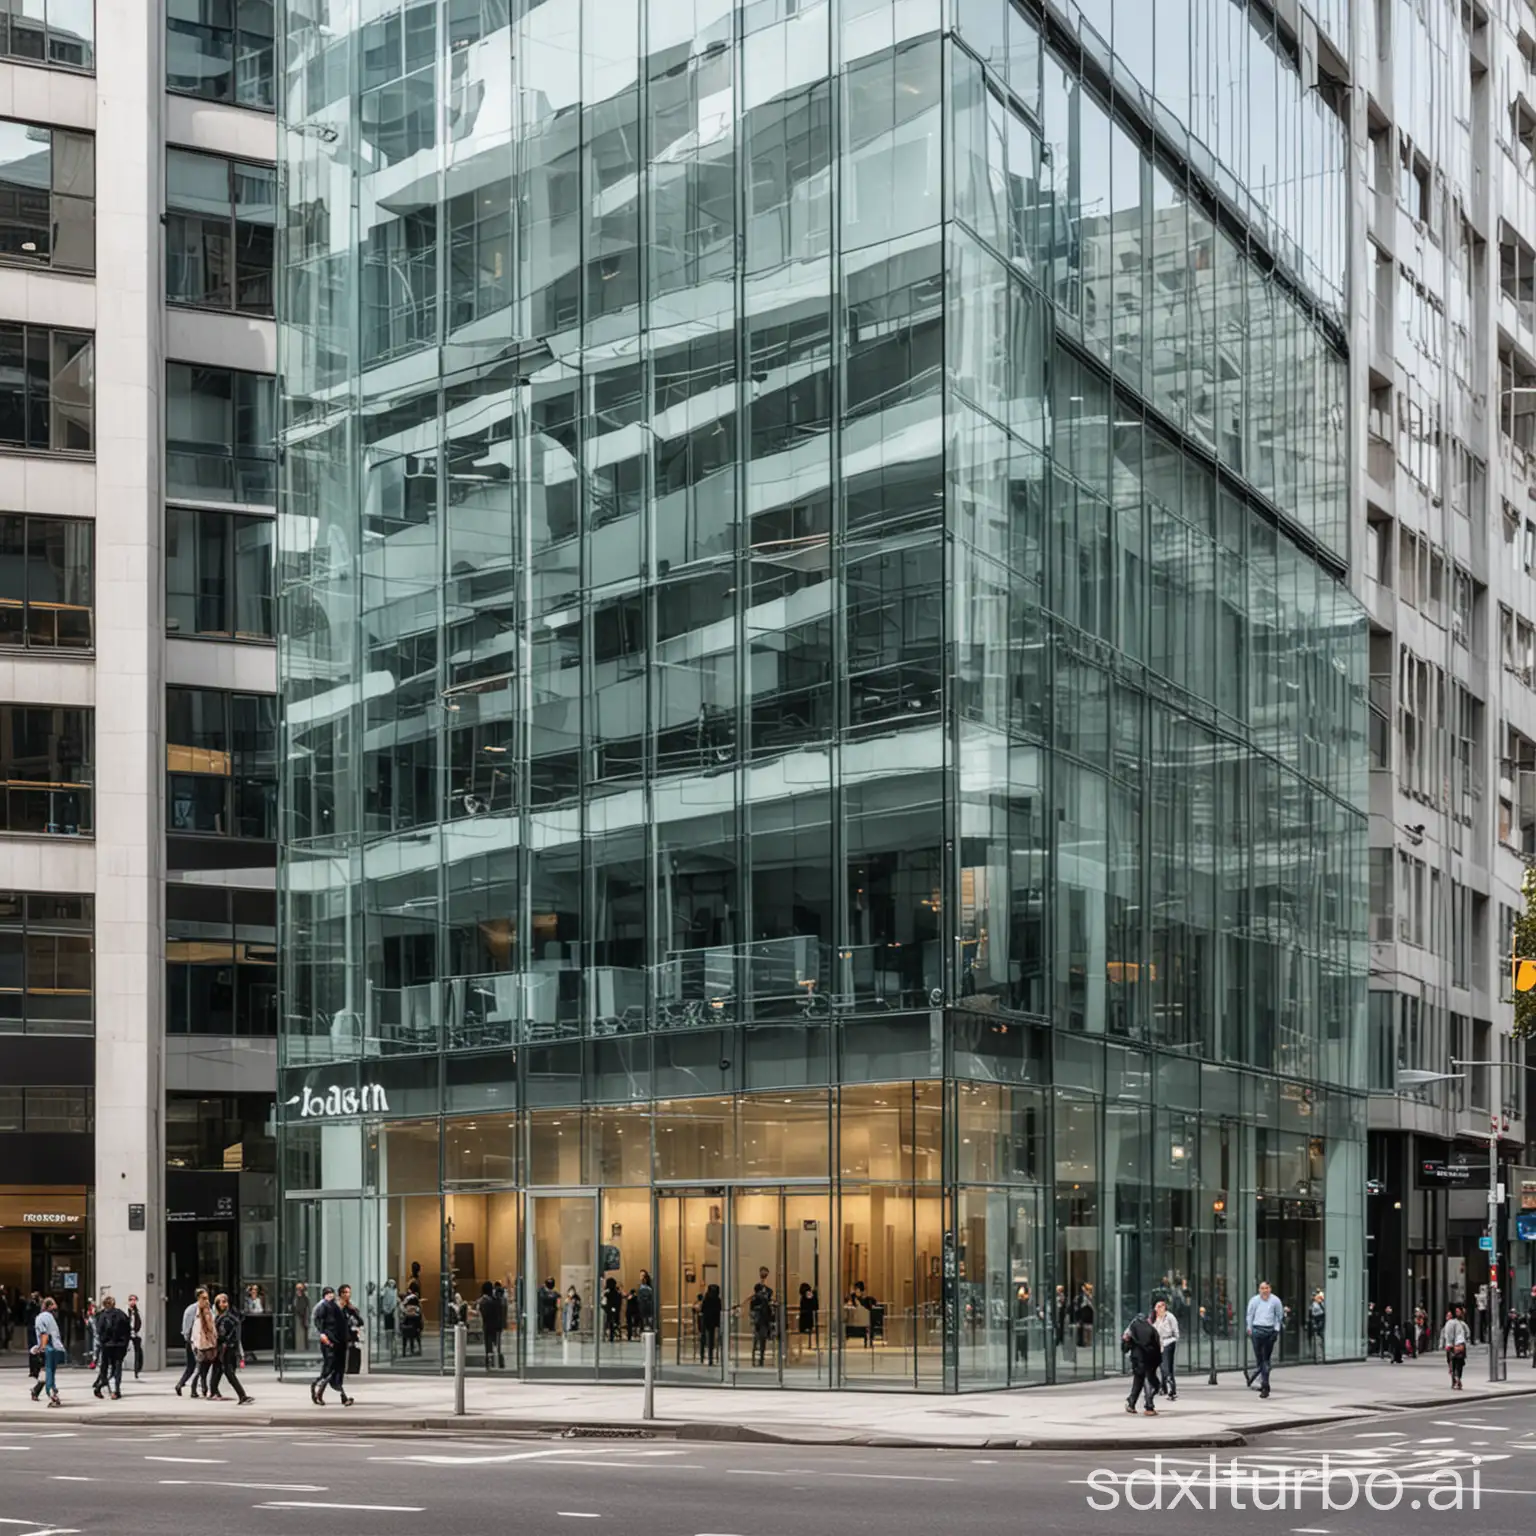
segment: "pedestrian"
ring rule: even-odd
[[[315,1404],[323,1406],[325,1386],[330,1385],[338,1394],[343,1406],[351,1406],[354,1400],[345,1392],[345,1382],[350,1350],[354,1340],[353,1325],[350,1314],[350,1286],[343,1285],[333,1291],[327,1286],[322,1300],[316,1309],[313,1320],[322,1348],[325,1368],[320,1381],[311,1385],[311,1396]]]
[[[567,1290],[562,1307],[561,1324],[561,1332],[567,1336],[575,1336],[580,1330],[582,1306],[582,1300],[575,1286],[571,1285]]]
[[[322,1288],[320,1301],[314,1304],[309,1319],[309,1332],[316,1334],[319,1347],[320,1359],[317,1376],[311,1381],[310,1388],[312,1399],[318,1389],[324,1386],[331,1374],[331,1362],[325,1345],[318,1340],[321,1309],[334,1301],[335,1293],[334,1287],[326,1286]]]
[[[1453,1310],[1447,1309],[1440,1342],[1446,1356],[1453,1390],[1463,1390],[1462,1378],[1470,1335],[1467,1325]]]
[[[1162,1344],[1156,1325],[1142,1313],[1138,1313],[1123,1333],[1121,1342],[1122,1352],[1128,1359],[1132,1377],[1132,1383],[1125,1411],[1134,1415],[1137,1411],[1137,1397],[1144,1397],[1143,1414],[1156,1417],[1154,1402],[1162,1356]]]
[[[218,1337],[215,1315],[207,1291],[200,1289],[191,1329],[190,1340],[197,1365],[196,1384],[193,1395],[202,1395],[205,1399],[210,1395],[209,1376],[218,1356]]]
[[[128,1298],[127,1315],[130,1327],[130,1342],[133,1354],[133,1373],[135,1381],[140,1378],[143,1364],[143,1353],[142,1332],[143,1320],[136,1295],[130,1294]]]
[[[1381,1328],[1383,1353],[1389,1355],[1393,1364],[1401,1364],[1403,1357],[1403,1337],[1401,1328],[1389,1303],[1382,1308]]]
[[[1479,1286],[1475,1294],[1475,1307],[1477,1324],[1476,1335],[1478,1343],[1488,1342],[1488,1308],[1489,1286],[1485,1283]]]
[[[395,1357],[396,1350],[397,1318],[400,1298],[396,1281],[392,1278],[387,1278],[378,1298],[378,1310],[383,1332],[385,1336],[385,1354],[391,1361]]]
[[[1095,1316],[1094,1288],[1092,1284],[1085,1282],[1080,1289],[1075,1315],[1078,1347],[1085,1349],[1092,1347]]]
[[[1270,1395],[1270,1373],[1273,1350],[1284,1320],[1284,1308],[1280,1298],[1274,1295],[1268,1281],[1261,1281],[1256,1293],[1249,1301],[1246,1311],[1246,1330],[1254,1348],[1255,1368],[1251,1374],[1245,1369],[1245,1382],[1251,1387],[1256,1379],[1260,1383],[1259,1396],[1267,1399]]]
[[[253,1401],[252,1396],[246,1392],[239,1378],[239,1369],[242,1363],[242,1322],[240,1313],[231,1306],[227,1295],[221,1292],[214,1300],[217,1343],[217,1355],[213,1368],[211,1398],[220,1400],[224,1397],[219,1388],[226,1379],[236,1392],[239,1405],[243,1406]]]
[[[625,1300],[614,1276],[610,1275],[605,1280],[601,1303],[605,1342],[612,1343],[616,1342]]]
[[[300,1280],[295,1282],[289,1308],[292,1323],[294,1348],[296,1353],[307,1353],[310,1346],[309,1339],[313,1304],[308,1296],[306,1283]]]
[[[1524,1312],[1516,1312],[1514,1317],[1513,1332],[1516,1349],[1517,1358],[1525,1358],[1529,1351],[1530,1335],[1529,1319]]]
[[[639,1276],[639,1280],[636,1290],[639,1326],[642,1333],[655,1329],[654,1285],[649,1270],[641,1269]]]
[[[1179,1325],[1166,1299],[1159,1299],[1154,1306],[1153,1325],[1157,1332],[1160,1343],[1159,1389],[1171,1402],[1177,1397],[1176,1371],[1176,1356],[1180,1335]]]
[[[177,1396],[181,1396],[184,1387],[191,1383],[192,1397],[198,1396],[198,1361],[192,1337],[199,1307],[207,1302],[208,1294],[205,1288],[199,1287],[192,1302],[184,1309],[181,1328],[185,1351],[185,1362],[183,1372],[174,1389]]]
[[[23,1313],[24,1340],[28,1358],[28,1368],[29,1378],[34,1381],[38,1380],[43,1368],[42,1356],[37,1349],[36,1320],[41,1310],[41,1296],[35,1291],[29,1294]]]
[[[757,1366],[766,1366],[766,1351],[773,1332],[773,1309],[771,1288],[761,1279],[755,1286],[749,1302],[749,1316],[752,1328],[752,1365]]]
[[[9,1292],[5,1286],[0,1285],[0,1350],[9,1350],[13,1326],[13,1309]]]
[[[120,1400],[123,1365],[132,1335],[129,1315],[116,1306],[115,1297],[109,1294],[103,1297],[96,1319],[98,1358],[97,1376],[93,1386],[94,1395],[99,1399],[103,1397],[103,1388],[110,1388],[113,1400]]]
[[[1381,1350],[1381,1319],[1374,1302],[1369,1302],[1368,1306],[1366,1326],[1368,1356],[1379,1354]]]
[[[400,1298],[400,1335],[402,1356],[420,1355],[423,1329],[423,1319],[419,1296],[414,1290],[407,1290]]]
[[[624,1324],[626,1341],[634,1341],[638,1330],[640,1313],[640,1304],[637,1288],[631,1288],[624,1296]]]
[[[808,1282],[802,1281],[799,1285],[797,1326],[798,1342],[798,1353],[803,1355],[807,1348],[815,1348],[818,1329],[819,1302],[816,1292]]]
[[[35,1323],[35,1350],[41,1359],[42,1374],[29,1393],[35,1402],[46,1389],[50,1407],[62,1406],[56,1383],[57,1366],[66,1356],[57,1316],[57,1302],[50,1296],[42,1299]]]
[[[559,1307],[559,1295],[552,1277],[544,1280],[536,1291],[537,1322],[538,1332],[556,1332]]]
[[[495,1287],[489,1280],[483,1283],[477,1308],[481,1321],[486,1367],[488,1371],[495,1365],[504,1368],[501,1345],[503,1321]]]
[[[1326,1360],[1325,1330],[1326,1326],[1326,1307],[1324,1291],[1318,1288],[1314,1293],[1308,1309],[1308,1331],[1312,1347],[1312,1357],[1315,1361],[1320,1357]]]
[[[723,1299],[720,1287],[716,1282],[707,1286],[699,1306],[700,1330],[702,1358],[706,1365],[713,1366],[718,1345],[723,1309]]]
[[[96,1314],[97,1310],[95,1302],[87,1300],[84,1316],[86,1335],[86,1352],[85,1363],[88,1369],[95,1369],[98,1363],[99,1347],[96,1323]]]

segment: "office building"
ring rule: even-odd
[[[438,1370],[458,1299],[492,1370],[613,1380],[639,1371],[628,1306],[659,1328],[664,1380],[957,1392],[1119,1372],[1121,1328],[1160,1293],[1182,1314],[1192,1368],[1238,1363],[1245,1300],[1263,1274],[1292,1306],[1282,1358],[1300,1355],[1308,1294],[1327,1290],[1330,1355],[1361,1353],[1364,1292],[1368,628],[1350,582],[1355,540],[1350,16],[1343,4],[1019,4],[1001,0],[419,0],[403,5],[292,0],[280,77],[279,341],[282,757],[279,1291],[349,1280],[364,1307],[374,1368]],[[420,1290],[421,1348],[397,1298]]]
[[[0,959],[0,1286],[53,1293],[73,1318],[102,1286],[141,1297],[152,1360],[195,1283],[273,1285],[276,749],[272,562],[275,467],[273,273],[275,142],[272,5],[167,1],[27,0],[0,6]]]

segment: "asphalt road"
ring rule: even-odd
[[[827,1533],[1057,1532],[1096,1536],[1122,1526],[1129,1532],[1258,1531],[1308,1536],[1445,1531],[1448,1521],[1487,1536],[1528,1532],[1536,1507],[1536,1398],[1435,1409],[1274,1436],[1240,1452],[1036,1454],[793,1447],[623,1439],[556,1440],[348,1433],[339,1408],[320,1413],[312,1435],[287,1429],[155,1430],[53,1426],[40,1408],[0,1418],[0,1536],[162,1536],[187,1530],[201,1536],[389,1536],[393,1533],[609,1530],[615,1536],[815,1536]],[[1326,1466],[1333,1509],[1324,1509],[1320,1476]]]

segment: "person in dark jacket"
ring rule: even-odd
[[[350,1286],[343,1285],[332,1295],[321,1301],[314,1314],[315,1327],[321,1343],[325,1368],[323,1379],[311,1386],[312,1401],[323,1406],[325,1386],[329,1385],[339,1394],[343,1406],[350,1406],[354,1400],[345,1392],[345,1379],[349,1350],[354,1340],[353,1326],[349,1316]]]
[[[502,1353],[501,1338],[504,1326],[502,1303],[498,1300],[495,1286],[489,1281],[485,1281],[476,1307],[480,1317],[485,1350],[485,1362],[487,1371],[494,1366],[504,1368],[505,1362]]]
[[[719,1284],[712,1283],[707,1287],[699,1306],[702,1356],[705,1364],[712,1366],[715,1362],[716,1350],[718,1346],[723,1309],[723,1299]]]
[[[103,1389],[110,1386],[112,1399],[120,1399],[123,1364],[127,1353],[132,1335],[131,1324],[127,1313],[118,1308],[113,1295],[105,1295],[96,1316],[98,1351],[98,1371],[93,1387],[94,1394],[99,1400],[103,1395]]]
[[[653,1281],[649,1271],[642,1268],[636,1290],[639,1327],[642,1332],[655,1329],[655,1301]]]
[[[547,1278],[538,1288],[536,1295],[538,1331],[552,1333],[556,1331],[560,1302],[560,1297],[553,1278]]]
[[[419,1295],[409,1288],[400,1298],[400,1328],[401,1350],[403,1356],[420,1355],[423,1330],[423,1317]]]
[[[136,1381],[140,1378],[143,1365],[143,1353],[142,1332],[143,1320],[136,1295],[129,1294],[127,1313],[130,1326],[130,1342],[133,1354],[133,1373]]]
[[[37,1343],[36,1328],[36,1321],[41,1308],[41,1298],[39,1293],[35,1291],[29,1295],[22,1312],[22,1320],[28,1357],[28,1370],[29,1378],[35,1381],[42,1371],[42,1357],[35,1352]]]
[[[774,1332],[773,1292],[766,1282],[760,1281],[754,1288],[749,1304],[749,1313],[752,1329],[752,1363],[756,1366],[765,1366],[767,1349]]]
[[[1132,1377],[1132,1383],[1126,1407],[1127,1413],[1136,1414],[1137,1397],[1144,1394],[1143,1414],[1157,1416],[1153,1401],[1157,1387],[1162,1357],[1162,1342],[1155,1326],[1144,1314],[1137,1314],[1122,1335],[1122,1351],[1129,1359]]]
[[[227,1380],[234,1390],[241,1406],[254,1400],[244,1389],[238,1374],[242,1355],[241,1318],[239,1312],[231,1306],[227,1294],[221,1293],[215,1299],[217,1342],[218,1353],[211,1376],[210,1398],[217,1399],[223,1398],[219,1388],[222,1380]]]
[[[601,1307],[603,1318],[604,1341],[610,1343],[616,1342],[624,1308],[625,1300],[615,1277],[611,1275],[605,1279],[601,1300]]]
[[[1391,1304],[1383,1306],[1381,1317],[1381,1346],[1383,1354],[1389,1354],[1394,1364],[1402,1363],[1404,1348],[1403,1334]]]
[[[624,1322],[626,1339],[633,1342],[639,1329],[640,1302],[637,1288],[632,1288],[624,1295]]]

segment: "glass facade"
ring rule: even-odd
[[[1340,328],[1343,132],[1272,26],[1233,65],[1263,75],[1277,124],[1294,124],[1280,187],[1245,201],[1144,90],[1119,94],[1086,50],[1060,51],[1031,10],[999,0],[585,0],[449,5],[423,0],[353,25],[292,14],[282,56],[279,435],[282,724],[279,1289],[349,1280],[373,1307],[378,1364],[440,1369],[442,1330],[461,1302],[488,1366],[531,1375],[633,1376],[650,1322],[670,1380],[955,1392],[1119,1372],[1119,1331],[1160,1290],[1182,1314],[1194,1366],[1240,1359],[1240,1309],[1262,1274],[1291,1306],[1290,1357],[1310,1291],[1328,1291],[1332,1356],[1363,1352],[1366,632],[1346,585],[1348,402]],[[1176,0],[1161,11],[1258,13],[1226,0]],[[387,1298],[418,1290],[420,1326]]]

